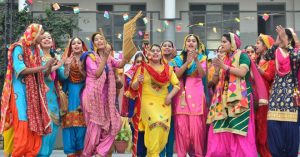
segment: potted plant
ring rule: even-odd
[[[131,133],[130,129],[126,128],[123,127],[118,133],[115,138],[115,148],[118,154],[119,153],[125,153],[126,148],[128,147],[128,143],[130,139]]]

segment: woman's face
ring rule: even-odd
[[[81,54],[83,50],[82,43],[82,41],[80,39],[76,38],[72,41],[71,45],[73,54],[74,53],[77,54]]]
[[[197,39],[196,40],[195,36],[189,36],[186,41],[185,44],[185,48],[186,46],[187,51],[192,51],[196,50],[198,46]]]
[[[220,51],[223,52],[230,52],[231,50],[231,45],[230,41],[228,41],[226,37],[223,36],[221,40],[221,46]]]
[[[223,47],[219,47],[217,51],[217,53],[218,57],[222,59],[223,57],[224,59],[225,53],[225,52],[221,50],[222,48]]]
[[[148,55],[151,59],[152,61],[156,62],[161,60],[162,56],[161,55],[161,51],[160,47],[154,46],[153,46],[150,51]]]
[[[46,32],[43,34],[43,37],[40,44],[41,44],[41,47],[45,49],[50,49],[53,45],[53,41],[51,36],[50,33]]]
[[[142,63],[143,59],[141,56],[139,57],[137,57],[136,61],[135,59],[135,64],[138,65],[140,65]]]
[[[255,44],[256,49],[256,53],[260,55],[266,51],[267,49],[267,48],[264,44],[259,38],[256,42],[256,46]]]
[[[105,50],[104,49],[106,45],[106,42],[104,37],[102,35],[98,34],[96,36],[95,34],[94,41],[95,42],[93,42],[97,49],[101,50]]]
[[[171,43],[167,41],[168,42],[164,42],[161,48],[163,53],[163,55],[169,55],[173,53],[173,49],[174,49],[172,45],[172,43]]]
[[[246,48],[246,52],[250,58],[252,60],[256,60],[257,56],[254,49],[250,46]]]

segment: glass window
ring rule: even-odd
[[[274,37],[278,36],[277,35],[275,28],[275,26],[280,25],[282,25],[284,28],[286,24],[285,5],[286,4],[258,4],[257,9],[258,7],[258,13],[257,17],[258,21],[258,35],[261,33],[271,35]],[[269,16],[270,17],[266,20],[263,19],[263,14],[265,14],[266,12]]]

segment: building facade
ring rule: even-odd
[[[80,10],[78,17],[78,25],[82,30],[74,34],[85,39],[101,27],[106,35],[109,41],[112,42],[116,50],[121,50],[122,46],[122,37],[123,25],[126,21],[123,16],[128,13],[129,19],[138,11],[142,10],[148,22],[147,24],[141,18],[137,23],[137,34],[135,38],[136,44],[140,45],[143,37],[142,34],[149,31],[151,43],[159,43],[166,39],[174,41],[179,49],[182,47],[183,39],[186,34],[193,33],[200,36],[201,39],[209,49],[216,49],[219,44],[222,34],[230,31],[240,34],[244,46],[248,44],[254,44],[257,37],[260,33],[270,34],[276,36],[275,26],[280,24],[286,27],[293,27],[298,33],[300,30],[300,19],[295,17],[300,15],[300,0],[205,0],[89,0],[85,1],[77,0],[42,0],[44,1],[33,0],[32,11],[42,11],[56,2],[61,6],[60,12],[73,13],[73,7],[78,6]],[[104,17],[104,12],[108,10],[109,18]]]

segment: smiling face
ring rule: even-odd
[[[198,45],[197,40],[195,36],[192,35],[188,37],[185,43],[185,47],[187,51],[193,51],[197,49],[198,47]]]
[[[153,47],[152,45],[150,52],[148,52],[149,59],[150,57],[152,61],[155,62],[160,62],[160,61],[162,58],[161,54],[161,50],[159,46],[154,45]]]
[[[82,42],[79,38],[75,38],[72,42],[71,44],[72,52],[75,54],[81,54],[83,51]]]
[[[50,49],[53,45],[53,41],[52,37],[49,32],[45,32],[43,35],[43,37],[40,44],[41,44],[41,47],[45,49]]]
[[[93,44],[95,45],[98,50],[104,50],[105,46],[106,46],[106,42],[104,37],[102,35],[98,34],[96,34],[94,38]]]
[[[161,48],[163,53],[163,55],[169,55],[173,53],[173,50],[174,48],[171,42],[167,41],[165,42],[164,42]]]

